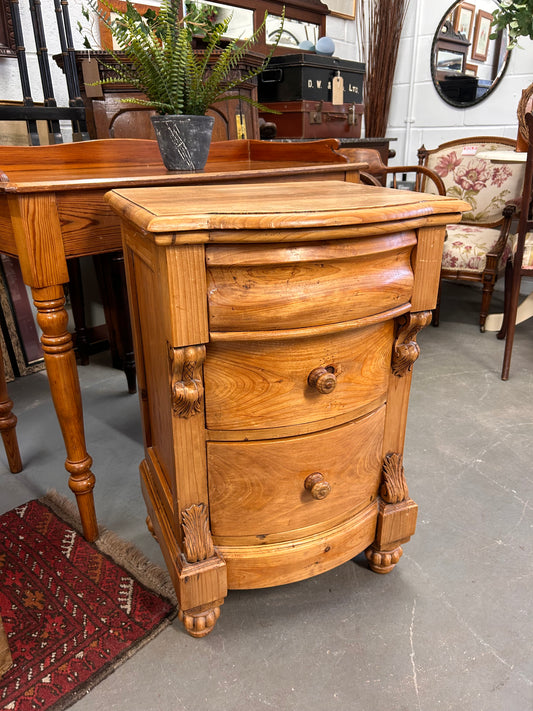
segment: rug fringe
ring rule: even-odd
[[[108,556],[116,563],[124,568],[142,584],[171,602],[177,608],[177,598],[169,574],[164,570],[152,562],[135,546],[99,524],[99,537],[93,544],[104,554]],[[80,533],[82,532],[81,522],[77,508],[73,502],[67,499],[54,490],[50,490],[38,500],[49,507],[66,523]]]

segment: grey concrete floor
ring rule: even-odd
[[[480,300],[477,288],[450,284],[444,287],[440,328],[427,327],[418,338],[423,353],[415,366],[404,460],[410,494],[420,507],[417,531],[394,572],[384,576],[371,573],[362,556],[316,578],[277,588],[229,593],[215,630],[203,641],[188,637],[177,620],[73,707],[74,711],[258,711],[265,708],[281,711],[377,711],[392,709],[399,711],[531,711],[533,707],[532,589],[533,559],[533,493],[531,448],[533,425],[533,326],[528,322],[517,329],[510,381],[499,380],[504,345],[491,333],[480,334],[476,324]],[[88,448],[94,460],[96,506],[100,522],[137,546],[154,562],[164,565],[159,549],[144,526],[145,513],[138,481],[138,466],[142,455],[137,396],[127,396],[124,375],[108,367],[108,354],[101,354],[88,367],[80,368]],[[48,393],[46,376],[41,372],[9,384],[19,422],[18,433],[25,469],[20,475],[10,475],[0,450],[0,512],[54,489],[68,496],[62,441]],[[501,294],[495,295],[493,311],[501,308]]]

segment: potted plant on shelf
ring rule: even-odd
[[[151,118],[165,167],[170,170],[201,170],[207,161],[214,120],[205,114],[210,106],[225,99],[229,92],[258,75],[266,67],[277,45],[283,26],[283,15],[276,39],[268,55],[262,63],[244,72],[237,72],[237,67],[265,30],[267,15],[259,28],[246,40],[230,39],[221,46],[232,17],[225,18],[210,29],[205,38],[205,48],[200,52],[194,50],[192,32],[186,16],[180,19],[181,0],[163,0],[157,14],[150,10],[142,16],[129,0],[124,11],[116,8],[111,0],[88,0],[88,4],[111,33],[115,47],[106,49],[115,61],[112,68],[99,58],[99,62],[114,73],[96,84],[128,83],[145,95],[146,99],[126,98],[121,100],[152,108],[158,113]],[[249,96],[238,97],[263,111],[264,107]]]

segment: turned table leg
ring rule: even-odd
[[[68,317],[65,307],[65,299],[62,285],[58,285],[42,289],[32,288],[34,303],[37,309],[37,321],[42,331],[41,340],[52,398],[64,440],[67,454],[65,467],[69,473],[69,486],[76,496],[84,535],[87,540],[92,541],[98,537],[98,531],[92,491],[96,480],[90,469],[92,461],[86,450],[81,395],[72,338],[67,329]]]
[[[10,471],[13,473],[19,473],[23,468],[16,434],[16,429],[17,418],[12,412],[13,403],[8,394],[2,355],[0,352],[0,431],[4,445]]]

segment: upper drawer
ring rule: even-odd
[[[297,328],[339,323],[381,313],[409,302],[413,285],[413,275],[411,265],[411,252],[416,242],[415,233],[410,231],[382,237],[370,237],[348,240],[267,245],[207,245],[206,250],[208,281],[209,325],[210,331],[256,331]]]

